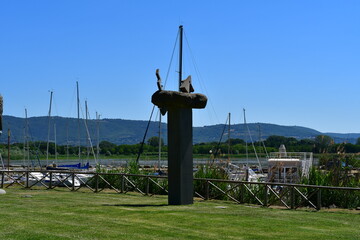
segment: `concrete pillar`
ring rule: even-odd
[[[192,146],[192,109],[187,109],[179,108],[177,109],[169,109],[168,114],[168,170],[169,192],[168,201],[170,205],[184,205],[193,203],[193,169]]]

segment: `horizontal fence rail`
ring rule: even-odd
[[[360,208],[360,188],[323,186],[266,182],[251,182],[214,179],[194,178],[194,196],[206,200],[214,199],[229,200],[241,204],[245,203],[250,204],[257,204],[265,207],[274,206],[282,206],[288,209],[296,209],[302,207],[307,207],[319,210],[323,207],[335,206],[345,208]],[[29,189],[36,188],[42,188],[49,189],[60,188],[67,189],[71,191],[78,191],[81,189],[87,189],[95,193],[105,190],[115,191],[117,193],[126,193],[132,191],[138,192],[143,195],[166,195],[168,192],[168,185],[167,176],[145,175],[122,173],[102,173],[98,172],[62,171],[0,170],[1,179],[0,188],[8,188],[18,186]]]

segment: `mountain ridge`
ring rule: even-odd
[[[66,117],[55,116],[51,118],[50,137],[50,141],[55,141],[55,125],[56,127],[56,144],[63,145],[67,144],[72,145],[86,145],[89,132],[93,145],[97,142],[97,125],[99,122],[100,141],[108,141],[117,144],[136,144],[142,141],[148,121],[142,120],[112,119],[108,118],[102,119],[98,122],[95,120],[88,120],[86,125],[84,119],[80,119],[80,143],[78,139],[78,119]],[[287,137],[293,137],[297,139],[312,139],[321,134],[328,135],[334,138],[335,142],[344,142],[355,143],[360,136],[360,133],[323,133],[310,128],[299,126],[286,126],[269,123],[248,123],[247,125],[241,124],[235,124],[231,125],[230,137],[243,139],[248,141],[253,140],[265,139],[271,135],[275,135]],[[222,124],[193,127],[193,143],[210,142],[219,142],[223,131],[222,142],[228,138],[228,126]],[[5,143],[7,139],[6,129],[11,128],[11,142],[24,142],[25,138],[25,118],[9,116],[3,116],[4,132],[0,137],[0,142]],[[28,117],[28,139],[31,141],[47,141],[48,133],[48,116]],[[148,129],[147,139],[153,136],[158,136],[159,122],[152,121]],[[162,132],[162,136],[166,143],[167,131],[167,124],[162,122],[161,126]],[[89,126],[87,132],[85,125]],[[249,137],[249,131],[251,138]]]

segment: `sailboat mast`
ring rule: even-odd
[[[182,79],[182,61],[183,55],[182,57],[183,47],[183,27],[181,24],[179,27],[179,32],[180,36],[179,41],[179,90],[180,92],[180,88]]]
[[[228,160],[230,160],[230,144],[231,146],[230,139],[231,121],[231,113],[229,113],[228,116],[229,121],[228,130]]]
[[[99,129],[100,125],[99,127],[100,123],[100,113],[99,115],[96,111],[97,126],[97,147],[96,154],[96,158],[99,159],[99,148],[100,150],[99,145],[99,134],[100,130]]]
[[[85,120],[87,127],[88,125],[88,109],[87,100],[85,100]],[[87,158],[89,157],[90,153],[89,144],[90,146],[89,139],[90,138],[87,138]]]
[[[25,135],[26,151],[26,156],[28,164],[29,164],[30,159],[29,148],[28,132],[28,119],[27,110],[25,107],[25,118],[26,120],[25,125],[26,123],[25,128]]]
[[[264,149],[265,154],[268,159],[268,154],[264,141],[262,139],[261,126],[259,122],[258,126],[259,128],[259,139],[260,143],[259,144],[260,148],[263,147]]]
[[[66,156],[68,160],[69,158],[69,127],[67,122],[66,131]]]
[[[244,121],[244,125],[245,141],[246,159],[246,166],[245,170],[246,172],[245,177],[245,181],[248,181],[249,179],[249,163],[248,150],[247,135],[246,130],[247,132],[246,117],[245,112],[245,108],[243,108]]]
[[[55,161],[57,164],[57,142],[56,127],[56,123],[54,123],[54,142],[55,156]]]
[[[249,166],[248,152],[248,148],[247,139],[246,135],[247,136],[246,132],[247,128],[246,121],[245,109],[243,109],[244,120],[245,136],[246,153],[247,166],[248,164]]]
[[[77,90],[77,114],[78,130],[78,152],[79,162],[81,157],[81,156],[80,135],[80,107],[79,92],[79,88],[78,81],[76,82]]]
[[[24,133],[24,138],[23,147],[24,145],[23,150],[23,157],[24,157],[23,161],[23,165],[26,166],[26,116],[25,118]],[[26,108],[25,110],[25,117],[26,115]]]
[[[8,172],[10,169],[10,144],[11,132],[9,127],[8,129],[8,157],[7,162]]]
[[[263,172],[260,160],[259,160],[257,152],[251,135],[249,127],[247,126],[245,114],[245,108],[244,111],[244,119],[245,131],[247,130],[249,136],[253,149],[256,159],[257,159],[259,168],[261,173]],[[247,145],[247,141],[246,143],[246,149],[247,155],[248,157]]]
[[[259,135],[259,153],[261,154],[262,141],[261,130],[260,123],[257,124]]]
[[[49,152],[49,148],[50,134],[50,125],[51,115],[52,103],[53,91],[50,91],[50,101],[48,115],[48,132],[47,145],[47,149],[46,164],[48,165]]]

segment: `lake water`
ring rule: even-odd
[[[136,159],[98,159],[96,163],[107,166],[127,166],[130,162]],[[258,161],[255,159],[251,159],[247,160],[238,158],[240,159],[231,159],[231,163],[238,165],[248,164],[253,165],[258,165]],[[28,164],[37,166],[39,165],[37,160],[33,160],[28,163],[23,160],[11,160],[9,165],[16,166],[28,165]],[[66,160],[62,159],[60,160],[49,160],[48,163],[51,164],[61,165],[70,164],[78,164],[80,160]],[[159,162],[158,160],[139,160],[139,165],[150,166],[157,166]],[[199,165],[205,164],[212,160],[208,159],[201,159],[197,158],[193,160],[194,166]],[[160,166],[167,166],[168,162],[165,158],[160,161]],[[260,161],[263,166],[267,166],[267,162],[266,159],[260,159]],[[96,164],[95,159],[89,159],[90,165],[95,166]],[[46,161],[41,159],[41,164],[46,165]],[[88,161],[83,159],[81,163],[85,163]],[[215,162],[217,163],[221,161],[217,159]],[[5,163],[6,165],[6,160]]]
[[[123,167],[128,165],[130,162],[136,159],[100,159],[96,161],[101,165],[118,167],[121,166]],[[252,165],[258,165],[257,159],[252,159],[236,158],[232,158],[230,163],[241,166],[245,164]],[[58,161],[49,160],[48,163],[50,164],[54,163],[57,165],[74,164],[78,164],[79,160],[63,160],[56,160]],[[140,160],[139,163],[142,166],[147,166],[151,167],[154,166],[158,166],[158,160]],[[202,158],[193,159],[194,166],[206,164],[212,160],[208,159]],[[18,166],[28,165],[24,160],[11,160],[10,165],[13,166],[15,165]],[[261,158],[260,162],[263,168],[268,166],[267,159]],[[169,162],[165,159],[160,161],[160,166],[167,166]],[[95,166],[96,164],[94,159],[89,159],[90,166]],[[37,166],[39,165],[37,161],[33,160],[28,164]],[[222,161],[222,162],[226,162],[226,160],[220,160],[218,159],[214,162],[218,163]],[[41,164],[46,165],[46,161],[42,159]],[[316,165],[317,163],[317,159],[314,159],[313,164]],[[82,160],[82,165],[88,161],[86,160]],[[6,165],[6,160],[4,162]]]

